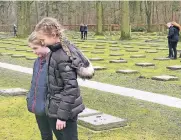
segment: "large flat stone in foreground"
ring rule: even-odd
[[[160,76],[154,76],[153,75],[152,80],[165,81],[174,81],[178,80],[178,77],[166,75],[162,75]]]
[[[117,70],[116,73],[131,74],[134,74],[139,72],[136,70]]]
[[[181,65],[175,65],[171,66],[168,66],[167,69],[174,70],[181,70]]]
[[[89,108],[85,108],[83,112],[78,115],[80,117],[85,117],[95,115],[102,114],[102,113],[96,110],[91,109]]]
[[[101,114],[99,115],[95,115],[87,117],[81,117],[78,119],[79,123],[80,124],[85,127],[88,128],[89,128],[96,131],[106,130],[114,128],[118,128],[121,127],[126,126],[127,120],[116,117],[106,114]]]
[[[7,96],[13,96],[26,95],[28,91],[24,89],[18,88],[12,88],[10,89],[0,89],[0,95]]]

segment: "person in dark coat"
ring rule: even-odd
[[[84,24],[81,24],[80,27],[81,39],[85,38],[84,37]]]
[[[53,140],[53,137],[52,130],[49,123],[49,119],[47,115],[46,114],[45,109],[46,97],[48,93],[46,78],[47,73],[46,58],[47,55],[50,50],[46,47],[42,45],[40,40],[37,39],[36,34],[34,31],[29,37],[28,40],[29,47],[32,48],[33,52],[39,57],[34,62],[32,79],[31,83],[31,87],[29,91],[26,100],[27,98],[27,105],[28,111],[34,113],[35,115],[36,121],[38,125],[41,135],[42,140]]]
[[[85,23],[84,28],[84,40],[87,39],[88,27]]]
[[[82,66],[80,59],[76,58],[75,59],[70,55],[70,51],[67,46],[71,44],[69,43],[66,44],[63,40],[62,33],[62,28],[58,21],[53,18],[47,17],[43,19],[36,25],[35,30],[38,34],[38,38],[51,50],[50,54],[47,57],[47,75],[48,93],[46,103],[46,112],[49,117],[51,122],[51,126],[57,139],[58,140],[78,140],[77,120],[78,114],[82,112],[85,109],[80,92],[80,90],[77,79],[77,72],[76,67],[73,67],[74,63],[72,62],[76,61],[78,67]]]
[[[14,37],[17,36],[17,27],[14,23],[13,28]]]
[[[179,36],[180,26],[179,24],[175,22],[170,22],[172,23],[167,23],[167,25],[169,29],[168,36],[167,35],[168,40],[169,52],[169,58],[176,59],[177,59],[177,44],[179,40]]]

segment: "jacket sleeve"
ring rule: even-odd
[[[75,69],[71,67],[71,63],[65,62],[63,62],[58,64],[58,69],[60,76],[61,80],[62,78],[64,89],[63,87],[63,92],[61,92],[62,98],[60,103],[59,106],[57,113],[58,119],[63,120],[68,120],[71,114],[71,111],[76,98],[76,95],[78,91],[78,87],[77,76]]]
[[[173,35],[174,37],[174,28],[171,27],[169,30],[168,38],[172,38]]]
[[[28,93],[26,99],[27,102],[30,96],[30,91],[32,86],[32,82],[35,74],[35,66],[37,59],[34,61],[33,70],[33,72],[31,81],[31,85]]]

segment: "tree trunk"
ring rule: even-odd
[[[130,39],[131,35],[130,34],[130,25],[129,10],[129,1],[122,1],[121,4],[121,11],[122,9],[121,15],[122,13],[121,18],[121,39],[120,37],[121,40]]]
[[[29,1],[19,1],[17,2],[18,8],[17,12],[18,14],[18,27],[17,29],[18,33],[18,37],[27,37],[29,34],[31,30],[30,25],[30,8],[31,2]]]
[[[97,21],[97,28],[96,35],[103,35],[103,31],[102,28],[103,30],[102,25],[103,21],[102,16],[103,18],[102,9],[102,2],[100,1],[96,1],[96,7]]]

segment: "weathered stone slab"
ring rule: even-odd
[[[80,117],[78,120],[80,125],[85,126],[83,127],[87,127],[96,131],[106,130],[110,129],[115,128],[126,126],[127,120],[125,119],[123,119],[116,117],[106,114],[101,114],[99,115],[95,115],[87,117]]]
[[[17,48],[14,50],[19,51],[28,51],[25,49],[21,48]]]
[[[98,66],[94,66],[94,70],[106,70],[107,68],[106,67]]]
[[[38,58],[36,57],[26,57],[26,60],[36,60]]]
[[[171,66],[168,66],[167,69],[174,70],[181,70],[181,65],[175,65]]]
[[[144,52],[148,53],[157,53],[157,51],[155,50],[148,50]]]
[[[123,47],[127,49],[128,47],[128,49],[131,48],[135,48],[132,46],[125,46]]]
[[[174,81],[178,80],[178,77],[166,75],[162,75],[160,76],[154,76],[153,75],[152,80],[165,81]]]
[[[95,54],[104,54],[104,51],[93,51],[90,53]]]
[[[155,64],[151,63],[137,63],[134,65],[138,66],[147,67],[151,66],[155,66]]]
[[[127,49],[126,52],[138,52],[138,50]]]
[[[127,61],[125,60],[111,60],[108,62],[113,63],[127,63]]]
[[[112,53],[108,56],[124,56],[124,54],[114,54]]]
[[[117,70],[116,73],[131,74],[135,74],[139,72],[136,70]]]
[[[12,58],[22,58],[26,56],[23,55],[11,55]]]
[[[0,53],[0,55],[5,56],[10,56],[14,54],[12,53]]]
[[[161,58],[154,58],[154,60],[164,61],[169,60],[171,59],[169,58],[163,58],[159,57]]]
[[[95,49],[105,49],[105,47],[103,46],[96,46]]]
[[[158,48],[155,50],[168,50],[168,48]]]
[[[102,114],[102,113],[96,110],[91,109],[87,108],[85,108],[85,110],[77,116],[81,117],[85,117],[95,115]]]
[[[12,88],[10,89],[0,89],[0,95],[7,96],[13,96],[26,95],[28,91],[24,89],[18,88]]]
[[[93,61],[103,61],[105,59],[101,58],[91,58],[88,60]]]
[[[133,55],[131,56],[129,57],[131,58],[146,58],[146,55]]]
[[[110,48],[111,51],[119,51],[121,49],[119,48],[115,48],[117,47],[113,48]]]

